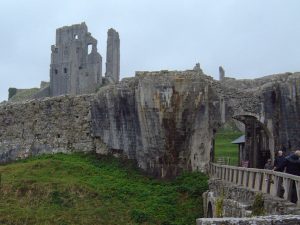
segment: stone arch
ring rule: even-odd
[[[269,128],[263,123],[261,118],[254,114],[242,114],[240,115],[236,115],[232,118],[239,120],[245,124],[245,148],[244,153],[241,157],[241,161],[249,161],[248,166],[255,168],[264,168],[264,164],[265,164],[268,158],[274,159],[274,140],[272,132],[270,132]]]
[[[206,213],[207,217],[208,218],[213,218],[213,208],[211,203],[209,200],[207,207],[207,215]]]

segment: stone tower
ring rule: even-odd
[[[225,76],[225,71],[222,66],[219,66],[219,81],[220,81],[224,80]]]
[[[112,28],[108,30],[107,44],[106,63],[106,72],[105,76],[109,83],[115,83],[119,82],[120,74],[120,41],[118,32],[117,32]]]
[[[50,81],[50,96],[54,96],[66,94],[82,94],[95,92],[97,87],[102,84],[102,57],[97,51],[97,40],[91,36],[85,23],[62,27],[56,30],[56,44],[51,46],[51,50]]]

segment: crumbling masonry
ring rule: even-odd
[[[120,75],[120,41],[118,32],[117,32],[112,28],[108,30],[107,47],[106,66],[106,72],[105,76],[107,80],[111,83],[116,83],[119,81]]]
[[[55,96],[67,94],[79,94],[95,92],[96,88],[102,83],[102,57],[97,51],[97,40],[91,36],[85,23],[59,28],[56,32],[56,44],[51,46],[51,50],[50,81],[50,92],[51,96]]]
[[[119,34],[112,28],[108,30],[107,47],[107,57],[105,78],[102,78],[102,57],[97,50],[97,40],[88,31],[88,29],[85,23],[69,26],[65,26],[56,30],[56,44],[51,46],[50,82],[49,86],[42,89],[33,97],[37,98],[69,94],[73,95],[94,93],[98,88],[104,84],[113,84],[119,82],[120,72],[120,43]]]
[[[247,154],[241,159],[252,161],[251,167],[262,168],[267,157],[274,158],[275,150],[282,149],[289,151],[299,148],[300,116],[300,73],[282,74],[251,80],[230,80],[226,78],[221,82],[214,80],[199,70],[181,71],[137,72],[136,77],[124,79],[119,83],[101,88],[96,94],[75,97],[69,96],[62,96],[23,103],[10,103],[0,107],[0,163],[46,152],[96,151],[103,154],[112,153],[122,154],[136,161],[142,169],[154,175],[162,177],[170,177],[175,176],[184,170],[193,170],[206,171],[209,162],[213,160],[214,138],[215,133],[221,125],[234,117],[246,125],[246,143],[245,150]]]

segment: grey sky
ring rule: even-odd
[[[105,64],[106,44],[106,33],[108,28],[113,27],[119,32],[121,41],[121,77],[134,76],[134,71],[141,70],[183,70],[192,68],[196,62],[200,62],[202,68],[206,74],[218,78],[218,66],[222,65],[226,71],[226,75],[238,78],[252,78],[275,73],[300,71],[300,0],[294,0],[150,0],[112,0],[108,1],[90,0],[54,0],[50,1],[32,0],[0,0],[0,25],[1,29],[0,44],[0,101],[7,99],[8,87],[27,88],[38,86],[41,80],[49,80],[50,46],[55,43],[55,30],[59,27],[79,23],[85,21],[91,33],[98,41],[98,48]]]

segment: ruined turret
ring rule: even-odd
[[[198,72],[203,73],[203,72],[200,66],[200,63],[196,63],[193,69],[193,70]]]
[[[225,71],[222,66],[219,66],[219,81],[223,81],[225,77]]]
[[[110,83],[118,83],[120,78],[120,41],[118,32],[117,32],[112,28],[108,30],[107,44],[106,67],[106,72],[105,77],[108,81]]]

